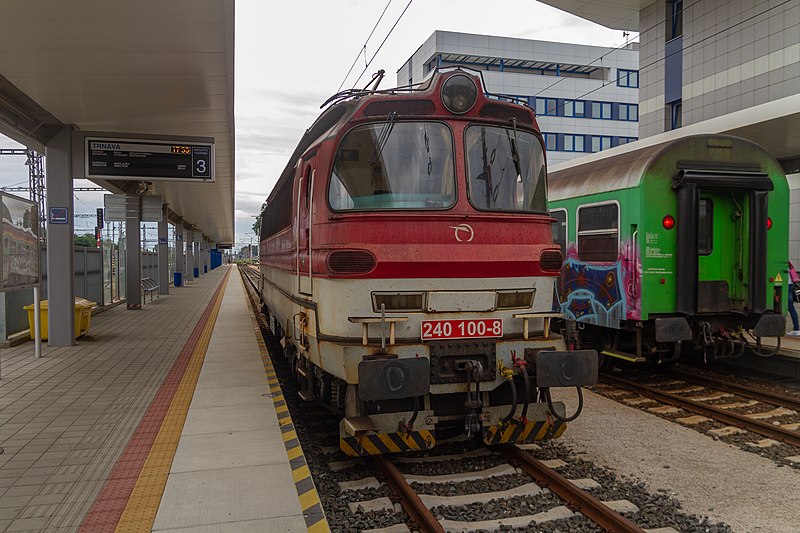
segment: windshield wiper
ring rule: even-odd
[[[383,149],[391,134],[396,121],[397,113],[392,111],[387,117],[379,134],[373,150],[368,160],[370,165],[374,165],[376,161],[378,161],[381,155]]]
[[[519,179],[523,178],[522,177],[521,163],[520,156],[517,145],[517,137],[516,118],[512,117],[511,120],[514,134],[513,140],[506,129],[506,133],[510,144],[511,150],[512,159],[514,163],[515,170]]]
[[[478,175],[476,179],[485,181],[486,209],[492,206],[493,195],[492,176],[492,170],[487,156],[486,133],[486,129],[484,126],[481,130],[482,157],[483,167],[483,172]]]

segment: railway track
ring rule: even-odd
[[[563,530],[637,532],[645,531],[635,523],[641,520],[645,527],[665,527],[688,519],[685,515],[669,516],[678,506],[667,504],[656,512],[650,511],[651,501],[667,497],[643,495],[641,489],[608,485],[608,473],[593,466],[587,467],[552,458],[551,452],[534,445],[487,448],[462,438],[441,441],[441,446],[424,456],[407,456],[346,459],[338,450],[338,428],[328,411],[294,399],[292,379],[281,378],[280,368],[279,375],[308,460],[333,531],[368,531],[375,533],[425,532],[486,530],[493,531],[540,526]],[[251,305],[263,330],[267,331],[266,321],[258,311],[256,269],[240,268]],[[626,497],[633,494],[646,499],[630,501]],[[708,531],[727,531],[713,528]]]
[[[775,393],[764,389],[742,385],[706,376],[695,374],[678,369],[671,369],[668,375],[686,382],[714,388],[718,390],[727,392],[751,399],[770,404],[800,411],[800,400],[796,397],[784,394]]]
[[[800,432],[777,425],[759,420],[751,415],[744,414],[714,406],[704,402],[684,397],[678,394],[667,392],[652,386],[605,374],[601,377],[601,381],[619,388],[633,391],[643,396],[648,397],[684,410],[728,424],[795,447],[800,447]]]
[[[495,450],[512,464],[531,477],[539,487],[548,489],[562,499],[571,512],[581,513],[604,530],[620,533],[643,533],[644,530],[605,503],[557,472],[515,445],[502,445]],[[446,531],[456,531],[460,526],[445,520],[440,521],[417,493],[405,477],[387,456],[372,457],[372,462],[397,499],[402,508],[409,517],[408,530],[417,529],[423,532],[442,533]],[[517,522],[534,521],[532,516],[517,517]],[[519,527],[512,518],[505,521],[506,525]],[[482,529],[490,524],[484,523],[475,523],[476,529]],[[383,530],[374,530],[378,533]]]

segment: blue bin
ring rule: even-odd
[[[198,267],[194,267],[193,272],[194,278],[199,278],[199,269]]]
[[[174,287],[178,287],[182,286],[182,272],[176,272],[178,271],[174,272]]]

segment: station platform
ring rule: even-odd
[[[93,317],[92,330],[73,347],[44,347],[42,359],[34,358],[32,342],[3,351],[0,391],[0,531],[79,531],[83,532],[148,531],[326,531],[328,527],[272,367],[235,266],[223,266],[133,312],[119,306]]]

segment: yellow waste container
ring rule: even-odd
[[[91,309],[97,305],[97,303],[81,298],[76,297],[74,305],[75,319],[75,337],[77,338],[87,333],[90,327],[91,315]],[[41,316],[40,320],[41,326],[41,335],[43,340],[48,340],[48,299],[41,301]],[[23,307],[28,313],[30,332],[31,338],[35,337],[34,326],[34,303]]]

